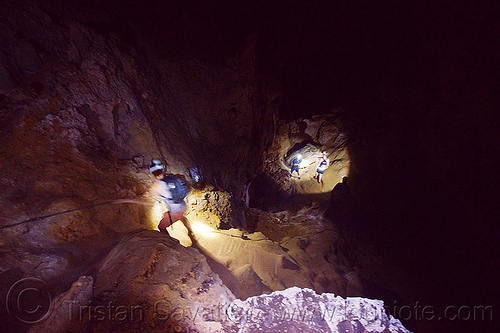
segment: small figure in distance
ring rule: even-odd
[[[348,184],[348,178],[349,177],[345,176],[342,178],[342,182],[337,183],[333,189],[331,195],[331,202],[335,204],[336,205],[342,205],[344,204],[351,199],[351,192],[350,187]]]
[[[303,155],[299,154],[292,160],[291,166],[291,170],[290,175],[289,177],[293,177],[293,173],[294,171],[297,172],[298,178],[299,179],[301,179],[299,171],[299,166],[302,161],[302,156]]]
[[[324,151],[322,152],[322,156],[318,157],[317,166],[317,172],[315,178],[316,178],[318,183],[321,183],[323,174],[329,166],[330,165],[330,161],[328,157],[327,158],[327,153],[328,152]]]
[[[193,244],[196,244],[196,238],[195,238],[189,221],[184,215],[187,210],[186,197],[189,192],[189,188],[187,186],[180,178],[172,176],[166,176],[164,172],[164,165],[159,159],[153,159],[150,164],[149,169],[155,178],[156,181],[151,188],[145,195],[149,196],[163,203],[168,207],[168,211],[164,215],[158,226],[160,232],[167,233],[166,228],[173,224],[176,221],[181,220],[187,230]]]
[[[327,215],[335,221],[339,223],[347,223],[351,219],[352,201],[352,196],[350,187],[348,184],[348,177],[344,176],[341,182],[337,183],[333,189],[331,194],[330,203],[329,207],[327,211]]]

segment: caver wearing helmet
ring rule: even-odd
[[[149,170],[155,177],[156,181],[148,192],[147,195],[163,203],[168,207],[168,211],[164,215],[158,226],[160,232],[167,232],[166,228],[168,227],[178,220],[181,220],[188,231],[188,236],[191,238],[193,245],[196,241],[190,223],[183,214],[187,211],[187,206],[185,200],[189,191],[189,189],[181,178],[172,176],[165,176],[164,172],[165,168],[164,164],[158,159],[154,159],[150,161]]]
[[[289,177],[293,177],[293,173],[294,171],[297,172],[298,178],[299,179],[301,178],[299,172],[300,164],[302,161],[302,156],[301,154],[297,154],[292,161],[291,166],[291,171]]]
[[[149,171],[154,174],[155,174],[155,172],[160,170],[163,172],[165,168],[165,167],[162,162],[158,159],[152,159],[149,166]],[[158,175],[158,172],[157,173]]]
[[[330,161],[327,155],[327,151],[323,151],[321,156],[318,158],[317,167],[317,172],[316,174],[317,182],[320,183],[322,182],[322,178],[323,174],[329,166],[330,165]]]

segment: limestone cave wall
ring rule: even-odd
[[[421,296],[441,307],[454,301],[490,304],[497,299],[498,249],[496,164],[491,162],[498,155],[496,75],[498,51],[490,40],[497,32],[474,6],[438,10],[432,15],[417,6],[391,5],[385,14],[374,4],[352,8],[340,2],[325,12],[307,2],[281,7],[262,1],[226,4],[216,1],[205,4],[154,2],[77,1],[4,0],[0,4],[0,202],[0,295],[6,295],[14,282],[24,275],[44,279],[57,294],[73,287],[53,302],[62,308],[66,299],[101,305],[112,299],[131,304],[144,301],[143,295],[175,298],[183,306],[221,300],[225,302],[295,285],[344,296],[361,296],[368,292],[366,279],[370,274],[412,301]],[[156,227],[148,206],[134,202],[150,185],[147,162],[158,157],[164,160],[168,172],[187,177],[186,168],[198,164],[209,187],[192,195],[190,218],[206,220],[211,227],[200,242],[218,254],[211,258],[150,230]],[[349,176],[353,197],[353,213],[344,225],[322,215],[331,189],[345,175]],[[290,158],[299,151],[312,160],[324,148],[335,162],[327,172],[323,187],[310,178],[315,166],[304,167],[302,179],[288,178]],[[322,322],[310,328],[294,323],[293,329],[341,330],[350,331],[366,329],[366,322]],[[240,329],[223,321],[205,320],[193,329],[231,332]],[[399,323],[385,316],[375,331],[406,331]],[[83,322],[74,330],[114,330],[105,323]],[[293,289],[295,295],[333,300],[331,296]],[[277,324],[263,315],[256,330]],[[43,330],[67,323],[50,319]],[[367,247],[350,254],[354,242]],[[248,230],[216,230],[220,227],[242,227]],[[216,237],[231,239],[227,248]],[[127,199],[117,204],[104,204],[113,199]],[[167,270],[174,282],[163,282]],[[185,261],[190,266],[178,272],[179,265]],[[459,323],[465,331],[475,323]],[[246,302],[262,305],[261,297]],[[2,301],[0,308],[3,320],[6,304]],[[387,261],[377,261],[381,252]],[[230,289],[239,286],[239,295]]]
[[[163,158],[168,172],[184,176],[186,168],[198,164],[208,182],[229,193],[224,222],[237,226],[244,224],[243,214],[245,186],[259,170],[262,153],[272,138],[273,117],[280,94],[279,84],[258,73],[254,65],[254,41],[250,37],[242,50],[221,66],[192,58],[171,60],[157,55],[148,48],[147,37],[134,30],[135,42],[126,39],[131,35],[117,33],[108,27],[125,23],[116,21],[109,9],[92,2],[85,11],[78,3],[18,1],[4,1],[1,5],[0,79],[1,145],[0,149],[2,226],[30,219],[35,221],[2,230],[2,275],[7,282],[19,275],[28,274],[50,280],[65,274],[79,274],[97,257],[118,240],[118,235],[135,230],[155,227],[148,218],[147,207],[135,204],[104,205],[39,220],[35,218],[119,198],[133,198],[145,192],[150,182],[147,165],[151,158]]]

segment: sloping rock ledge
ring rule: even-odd
[[[342,298],[331,293],[318,294],[312,289],[292,287],[285,290],[248,298],[244,301],[235,298],[233,294],[223,283],[217,274],[213,273],[204,256],[194,248],[183,247],[177,240],[154,231],[143,231],[125,236],[103,261],[95,279],[83,276],[65,293],[58,296],[54,301],[52,314],[47,320],[32,327],[30,332],[117,332],[246,332],[322,332],[409,333],[398,320],[386,315],[382,301],[355,297]]]

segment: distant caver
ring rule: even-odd
[[[323,174],[329,166],[330,165],[330,161],[328,157],[327,158],[327,153],[328,152],[324,151],[322,152],[322,156],[318,158],[317,165],[317,169],[316,178],[318,183],[321,183]]]

